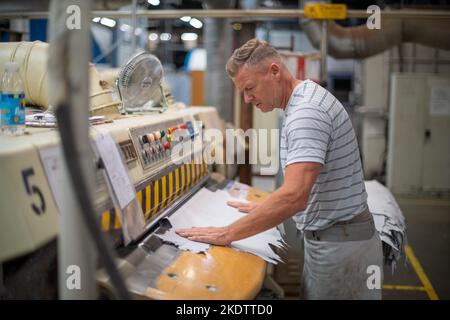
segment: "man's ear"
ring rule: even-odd
[[[280,66],[276,63],[271,63],[269,71],[272,77],[276,77],[277,79],[279,78],[281,73]]]

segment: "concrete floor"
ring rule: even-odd
[[[407,257],[399,262],[395,270],[385,266],[384,275],[384,282],[383,299],[387,300],[398,299],[407,300],[450,299],[450,199],[430,199],[404,198],[396,197],[406,219],[408,243],[406,247]],[[253,177],[253,186],[269,192],[273,191],[275,187],[274,179],[269,177]],[[296,296],[288,296],[290,300]]]
[[[400,263],[393,276],[390,270],[385,270],[385,285],[398,285],[419,287],[415,288],[401,287],[397,289],[388,289],[383,291],[384,299],[450,299],[450,200],[401,198],[396,198],[406,218],[407,228],[408,244],[411,249],[406,264]],[[415,258],[410,256],[414,254]]]

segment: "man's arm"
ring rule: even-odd
[[[278,189],[265,201],[259,206],[244,217],[225,227],[190,228],[175,231],[180,235],[194,241],[204,242],[219,245],[228,245],[232,242],[252,236],[276,226],[299,211],[303,211],[307,205],[310,192],[323,166],[319,163],[311,162],[301,162],[292,164],[286,167],[285,174],[285,180],[282,186]]]

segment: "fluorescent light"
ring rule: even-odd
[[[149,39],[150,41],[154,41],[158,40],[158,34],[156,33],[150,33],[149,35]]]
[[[112,19],[108,18],[104,18],[106,17],[102,18],[101,17],[100,23],[104,25],[112,28],[113,27],[116,25],[116,21]]]
[[[160,3],[160,1],[158,0],[148,0],[147,2],[152,5],[154,6],[158,6]]]
[[[185,22],[189,22],[191,19],[191,17],[189,16],[184,16],[179,19]]]
[[[92,19],[93,22],[98,23],[99,22],[101,18],[100,17],[96,17]]]
[[[120,26],[120,30],[124,32],[129,31],[131,28],[131,26],[127,24],[123,24]]]
[[[170,33],[161,33],[160,38],[161,41],[169,41],[171,38],[172,37]]]
[[[201,21],[195,18],[192,18],[189,22],[191,26],[198,29],[202,28],[203,24]]]
[[[198,36],[196,33],[184,33],[181,35],[181,39],[184,41],[192,41],[197,40]]]
[[[266,0],[263,2],[263,6],[264,5],[267,7],[274,7],[274,2],[271,0]]]

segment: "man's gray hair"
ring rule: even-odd
[[[278,52],[268,42],[264,41],[257,40],[255,37],[247,42],[239,48],[234,51],[232,55],[227,62],[226,67],[226,72],[230,78],[234,78],[237,74],[240,68],[245,65],[250,66],[254,66],[258,64],[265,59],[272,58],[281,62],[281,58]]]

